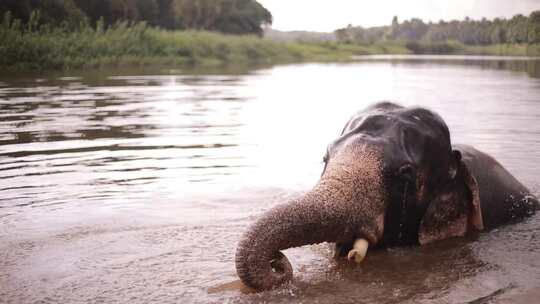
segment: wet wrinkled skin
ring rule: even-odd
[[[448,127],[439,115],[423,108],[406,108],[385,101],[356,114],[346,125],[340,137],[329,145],[325,159],[325,167],[320,180],[314,188],[301,198],[270,210],[249,228],[238,245],[236,256],[237,275],[247,287],[260,291],[274,288],[292,280],[292,267],[281,251],[289,248],[325,242],[336,243],[336,258],[354,257],[354,245],[360,240],[367,240],[369,248],[390,247],[404,245],[426,244],[452,237],[463,236],[470,232],[493,228],[525,217],[539,208],[538,200],[502,166],[489,156],[469,146],[452,146]]]

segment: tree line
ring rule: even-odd
[[[386,40],[438,43],[449,41],[457,41],[467,45],[478,45],[482,46],[496,44],[540,44],[540,11],[534,11],[528,16],[518,14],[509,19],[502,18],[474,20],[466,17],[464,21],[440,21],[436,23],[425,23],[422,19],[414,18],[400,23],[397,17],[393,18],[391,25],[387,26],[367,28],[350,26],[334,31],[339,42],[369,44],[377,41]]]
[[[0,5],[1,16],[10,11],[12,18],[18,19],[25,23],[29,22],[35,12],[39,12],[40,22],[46,24],[76,26],[80,24],[90,24],[94,26],[101,22],[107,27],[120,21],[145,22],[150,25],[166,29],[177,29],[181,30],[190,29],[216,31],[231,34],[253,34],[262,35],[264,26],[272,24],[272,16],[270,12],[255,0],[1,0]]]

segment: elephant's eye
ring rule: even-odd
[[[324,167],[322,172],[321,175],[321,176],[324,175],[325,172],[327,167],[329,158],[329,154],[327,152],[323,158]]]
[[[407,163],[403,165],[398,169],[398,176],[403,179],[409,181],[413,181],[415,178],[415,170],[413,166],[411,164]]]

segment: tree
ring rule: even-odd
[[[508,25],[508,43],[528,43],[528,17],[518,14],[509,20]]]
[[[149,24],[153,25],[157,25],[157,20],[159,12],[159,8],[158,3],[156,0],[136,0],[136,7],[138,12],[139,20],[147,21]]]
[[[181,28],[190,29],[218,31],[226,33],[237,34],[253,34],[262,35],[264,26],[272,23],[272,16],[269,11],[256,1],[252,0],[173,0],[171,5],[176,17],[176,22]]]
[[[399,21],[397,16],[394,16],[392,20],[391,26],[387,34],[387,38],[390,39],[397,39],[400,33],[399,32]]]
[[[74,0],[75,4],[87,15],[90,20],[92,24],[94,24],[103,17],[104,22],[108,25],[115,21],[112,17],[111,7],[110,5],[110,1],[106,0],[91,0],[93,1],[85,0]]]
[[[531,44],[536,44],[540,43],[540,11],[535,11],[530,14],[528,22],[528,43]]]
[[[156,0],[157,6],[158,6],[157,19],[154,24],[161,27],[168,29],[172,29],[180,27],[177,21],[173,7],[173,0]]]
[[[70,24],[75,24],[80,23],[83,21],[87,22],[87,17],[83,11],[79,8],[73,0],[65,0],[63,4],[64,9],[66,14],[67,14],[67,22]]]
[[[507,31],[508,25],[506,20],[504,19],[496,18],[492,21],[490,29],[490,43],[495,44],[507,43]]]
[[[31,5],[29,0],[5,0],[0,2],[0,12],[4,13],[9,11],[13,18],[22,20],[24,22],[28,22],[32,9]]]
[[[264,26],[271,25],[273,20],[271,13],[259,3],[257,1],[249,0],[222,0],[223,6],[223,14],[221,14],[216,23],[216,28],[220,31],[227,33],[240,34],[252,33],[253,34],[262,35]]]
[[[45,1],[35,0],[2,0],[0,3],[0,13],[2,16],[5,12],[10,11],[12,16],[16,19],[20,19],[24,23],[28,22],[33,11],[39,11],[40,18],[39,23],[55,24],[59,24],[63,22],[74,24],[81,22],[85,19],[85,15],[72,0],[49,0]]]
[[[111,17],[113,21],[120,20],[137,20],[138,16],[138,12],[137,7],[135,0],[110,0],[109,4],[111,13]]]
[[[428,32],[428,28],[426,24],[422,20],[417,18],[414,18],[409,21],[404,22],[398,26],[398,31],[399,33],[396,38],[406,40],[420,40]]]

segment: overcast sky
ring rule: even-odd
[[[462,19],[467,16],[477,19],[484,17],[490,18],[499,17],[509,17],[519,13],[528,15],[532,10],[540,10],[540,0],[397,0],[257,0],[271,11],[274,17],[273,29],[285,30],[333,31],[338,28],[344,27],[348,24],[359,25],[366,27],[390,24],[392,17],[396,14],[400,20],[416,17],[432,21],[456,19]]]

